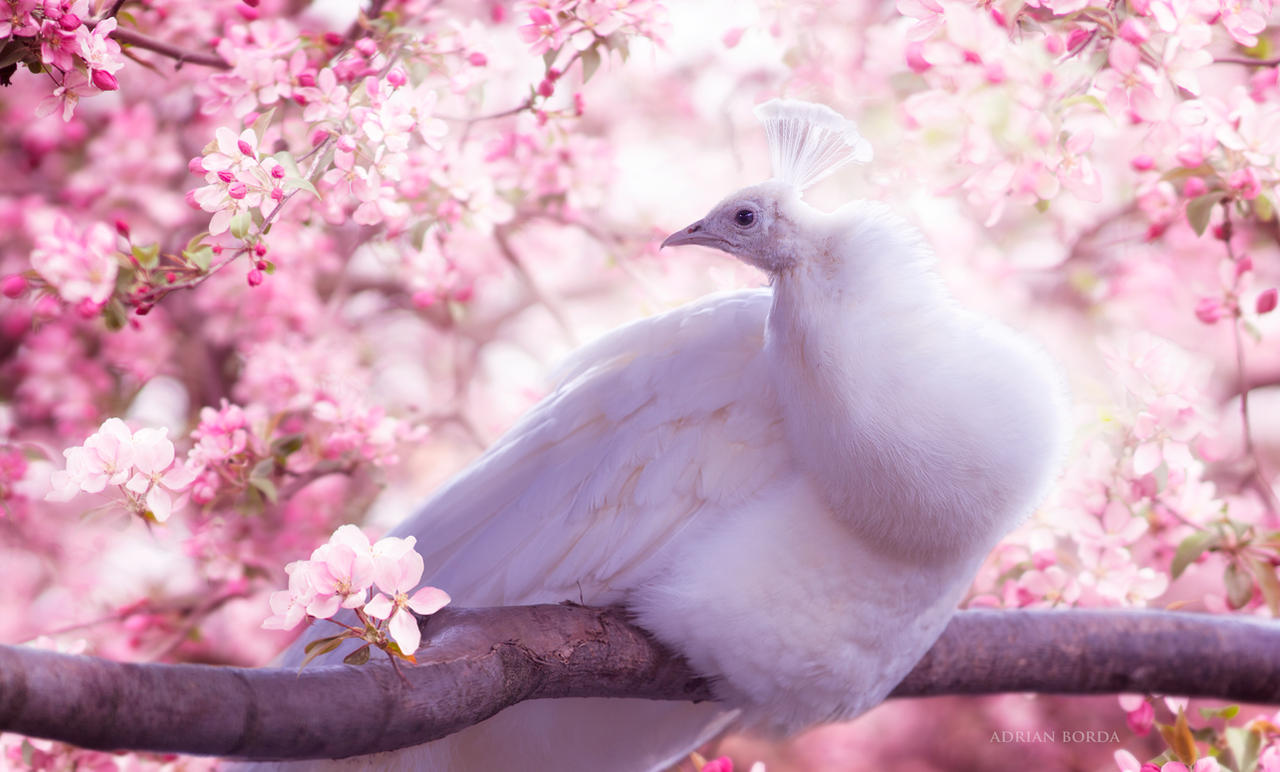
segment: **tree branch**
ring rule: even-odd
[[[691,672],[682,660],[629,623],[623,610],[545,605],[483,609],[446,609],[425,621],[421,665],[402,668],[403,679],[384,661],[365,666],[312,666],[303,670],[222,668],[196,665],[134,665],[11,646],[0,647],[0,730],[63,741],[90,748],[147,750],[267,759],[343,757],[397,749],[444,737],[522,700],[561,697],[626,697],[693,701],[712,698],[711,684]],[[1280,703],[1280,624],[1246,618],[1165,612],[1077,611],[966,611],[958,613],[941,638],[892,695],[897,697],[1014,692],[1085,694],[1129,692],[1212,697],[1253,703]]]

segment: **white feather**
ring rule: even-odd
[[[873,158],[872,146],[860,134],[855,124],[824,105],[790,100],[775,99],[755,107],[755,114],[764,125],[772,162],[774,178],[790,184],[798,190],[804,190],[848,162],[867,163]]]
[[[393,534],[417,536],[428,570],[425,581],[445,589],[463,606],[583,600],[586,604],[626,604],[643,626],[715,681],[722,705],[698,705],[620,700],[566,700],[524,703],[436,743],[344,763],[344,768],[464,770],[644,770],[662,767],[737,716],[748,727],[789,734],[825,721],[851,717],[879,702],[937,639],[986,551],[1033,507],[1051,476],[1064,443],[1064,400],[1054,369],[1043,354],[1011,331],[961,309],[948,298],[919,235],[877,203],[857,202],[827,214],[803,204],[797,191],[843,162],[871,157],[851,124],[823,106],[775,101],[761,106],[778,179],[738,192],[666,243],[714,245],[770,272],[772,289],[719,295],[615,331],[580,351],[563,369],[561,385]],[[300,660],[302,641],[286,659]]]

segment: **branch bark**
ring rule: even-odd
[[[547,605],[482,609],[447,609],[423,622],[424,640],[417,667],[401,667],[402,678],[385,661],[363,666],[311,666],[303,670],[222,668],[196,665],[136,665],[0,645],[0,730],[67,742],[87,748],[147,750],[264,759],[335,758],[397,749],[444,737],[522,700],[561,697],[624,697],[695,701],[713,698],[712,685],[629,621],[622,610]],[[1089,694],[1129,692],[1212,697],[1252,703],[1280,703],[1280,622],[1162,611],[1069,611],[959,612],[938,642],[893,693],[895,697],[1022,692]]]

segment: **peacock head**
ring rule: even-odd
[[[792,267],[802,252],[799,236],[807,220],[816,213],[799,199],[802,191],[847,162],[866,162],[872,158],[871,146],[859,134],[855,124],[824,105],[790,100],[773,100],[756,107],[756,114],[765,126],[774,172],[773,179],[738,192],[720,202],[704,218],[669,236],[660,246],[701,245],[723,250],[775,276]]]

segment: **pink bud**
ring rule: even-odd
[[[266,271],[268,267],[268,262],[264,260],[256,260],[255,263],[255,267],[259,270]]]
[[[357,51],[367,58],[373,56],[377,51],[377,47],[375,42],[371,38],[365,37],[355,42],[354,47]]]
[[[341,151],[350,153],[355,151],[357,145],[353,137],[349,135],[344,134],[337,139],[336,148]]]
[[[255,244],[253,250],[255,255],[259,257],[264,256],[267,252],[267,248],[265,244],[260,242]]]
[[[1055,56],[1064,52],[1066,47],[1064,40],[1060,35],[1054,34],[1050,34],[1045,38],[1044,43],[1045,48],[1048,53]]]
[[[259,0],[242,0],[245,4],[255,8],[259,7]]]
[[[1069,33],[1066,45],[1066,51],[1071,52],[1088,40],[1091,34],[1090,30],[1078,27]]]
[[[1253,262],[1251,256],[1246,254],[1242,256],[1236,261],[1235,268],[1235,274],[1237,278],[1250,271],[1253,269]]]
[[[707,761],[702,768],[702,772],[733,772],[734,769],[732,759],[726,755],[718,758]]]
[[[982,58],[977,52],[970,50],[964,50],[963,57],[964,61],[970,63],[982,63]]]
[[[91,319],[97,316],[101,310],[102,306],[87,298],[85,298],[78,303],[75,308],[78,315],[84,319]]]
[[[248,273],[246,278],[249,286],[254,287],[261,285],[264,278],[263,272],[255,267],[255,268]]]
[[[23,294],[27,288],[27,281],[21,275],[13,274],[5,277],[0,283],[0,289],[6,297],[13,298],[17,298]]]
[[[316,84],[315,75],[309,71],[301,73],[298,77],[298,82],[300,86],[307,87],[314,87]]]
[[[1213,325],[1225,315],[1225,309],[1219,299],[1206,297],[1199,300],[1196,305],[1195,310],[1196,317],[1203,323],[1209,325]]]
[[[486,66],[488,61],[486,55],[480,52],[471,52],[467,58],[468,62],[473,66],[480,67]]]
[[[908,66],[913,72],[920,73],[924,72],[932,67],[931,63],[924,57],[924,44],[920,41],[913,41],[907,45],[905,52],[906,62]]]
[[[273,187],[269,195],[271,199],[275,201],[279,201],[283,199],[284,195],[283,189],[277,186],[278,187]]]
[[[329,132],[324,129],[316,129],[311,136],[311,143],[313,147],[319,145],[328,138]]]
[[[222,171],[217,172],[217,176],[222,182],[227,183],[231,183],[234,179],[234,175],[229,171],[225,170],[220,170]]]
[[[1131,167],[1136,171],[1148,171],[1155,167],[1154,159],[1149,155],[1144,153],[1134,156],[1130,162]]]
[[[554,91],[554,86],[551,80],[545,79],[538,84],[537,93],[545,98],[551,96]]]
[[[118,89],[118,81],[109,71],[98,69],[93,69],[91,76],[91,81],[96,88],[103,91],[113,91]]]
[[[1150,731],[1152,727],[1154,719],[1154,710],[1152,704],[1145,699],[1138,708],[1127,713],[1126,718],[1126,722],[1131,731],[1140,736],[1146,736]]]
[[[243,183],[237,182],[229,186],[228,191],[228,196],[237,200],[245,198],[247,194],[247,188]]]
[[[176,282],[177,278],[176,274],[173,272],[166,272],[165,276],[165,280],[167,283],[172,284]]]
[[[573,96],[574,110],[576,116],[581,116],[584,114],[585,108],[584,98],[580,92],[575,92]]]
[[[1140,45],[1147,40],[1149,36],[1149,32],[1146,26],[1140,21],[1130,16],[1123,22],[1118,32],[1120,37],[1124,40],[1136,46]]]
[[[255,7],[241,3],[236,6],[236,9],[241,17],[247,21],[256,21],[261,15],[258,9]]]
[[[738,45],[745,31],[745,27],[734,27],[725,32],[722,38],[722,44],[727,48],[733,48]]]
[[[437,299],[434,293],[428,290],[418,290],[412,294],[411,299],[415,307],[421,309],[429,307],[435,303]]]
[[[207,170],[203,167],[202,158],[200,157],[193,157],[188,164],[188,168],[191,173],[198,174],[204,174]]]
[[[60,26],[65,30],[72,31],[81,25],[82,21],[75,13],[65,13],[59,20]]]
[[[130,236],[130,229],[128,223],[121,219],[116,219],[114,223],[115,228],[118,234],[128,240]]]
[[[557,81],[561,77],[562,73],[558,68],[553,67],[548,70],[547,74],[547,78],[552,81]]]
[[[215,244],[211,246],[211,251],[216,255],[221,255],[223,251],[222,245]]]
[[[339,46],[343,41],[343,36],[336,32],[327,32],[322,36],[325,43],[331,46]]]
[[[1266,314],[1276,309],[1279,298],[1277,288],[1273,287],[1265,290],[1259,294],[1256,300],[1255,307],[1256,313],[1260,314]]]
[[[252,146],[244,138],[237,141],[237,147],[243,155],[251,157],[255,156]]]
[[[1255,198],[1261,193],[1261,186],[1257,176],[1252,167],[1246,167],[1233,172],[1229,175],[1228,183],[1231,188],[1238,191],[1247,201]]]
[[[396,88],[407,84],[407,76],[404,70],[398,67],[390,69],[386,76],[386,81]]]
[[[1203,179],[1199,177],[1189,177],[1184,181],[1182,194],[1185,198],[1193,198],[1202,195],[1208,191],[1207,185]]]
[[[496,24],[500,24],[505,20],[506,10],[504,6],[498,2],[492,2],[489,7],[491,21]]]

